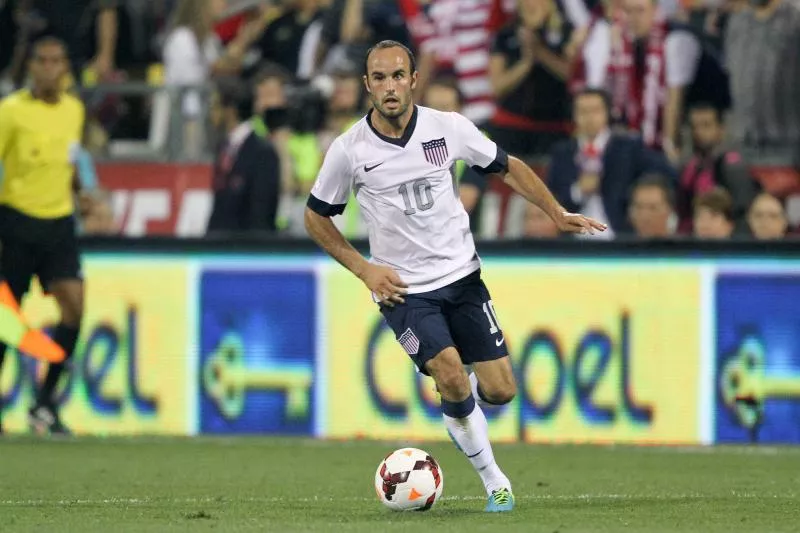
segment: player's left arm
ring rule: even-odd
[[[516,192],[532,203],[538,206],[553,219],[560,231],[572,233],[588,233],[593,234],[597,231],[605,231],[607,226],[593,219],[580,214],[570,213],[559,203],[548,188],[535,172],[527,164],[515,157],[509,155],[506,169],[495,174],[500,177]]]

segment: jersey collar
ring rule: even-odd
[[[408,123],[402,136],[398,138],[389,137],[382,134],[373,126],[371,119],[371,114],[372,110],[369,111],[366,117],[367,123],[374,134],[382,140],[388,143],[401,147],[405,147],[413,134],[417,123],[418,109],[416,105],[414,104],[412,115]]]

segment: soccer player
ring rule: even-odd
[[[516,395],[516,385],[505,341],[489,292],[480,277],[480,264],[467,218],[449,169],[456,160],[462,160],[485,175],[500,175],[517,192],[543,209],[563,232],[605,231],[605,225],[581,215],[567,213],[530,168],[517,158],[510,157],[467,119],[458,113],[441,112],[413,104],[412,94],[418,79],[413,55],[405,46],[393,41],[381,41],[367,52],[364,81],[374,109],[332,143],[308,200],[304,221],[309,234],[324,250],[364,282],[399,341],[420,371],[433,377],[440,395],[444,421],[450,436],[479,473],[488,495],[487,512],[512,511],[514,503],[510,482],[496,463],[488,436],[488,425],[480,404],[506,404]],[[367,261],[340,234],[330,217],[341,214],[353,190],[368,227],[371,261]],[[463,365],[472,365],[475,374],[468,376]]]
[[[84,286],[82,279],[74,216],[73,179],[81,148],[85,112],[81,101],[62,91],[64,77],[68,71],[67,50],[62,41],[48,36],[34,44],[30,66],[32,87],[12,94],[0,103],[0,162],[3,168],[2,188],[0,192],[0,240],[2,244],[0,271],[7,281],[16,300],[20,302],[29,288],[32,277],[36,275],[45,291],[55,297],[60,310],[60,321],[53,331],[53,340],[62,347],[68,359],[72,354],[78,337],[83,311]],[[49,365],[47,374],[29,414],[31,428],[40,433],[69,434],[67,427],[61,422],[53,394],[64,368],[64,362]],[[0,345],[0,366],[5,355],[6,345]]]

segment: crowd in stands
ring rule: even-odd
[[[752,173],[752,159],[774,159],[789,167],[800,165],[800,0],[0,0],[0,94],[25,84],[25,52],[36,37],[53,33],[68,43],[72,68],[71,86],[83,89],[137,81],[164,88],[192,87],[182,92],[158,91],[147,97],[130,98],[86,96],[92,119],[86,141],[98,156],[108,155],[113,139],[142,139],[157,151],[178,135],[184,157],[197,159],[213,152],[215,204],[208,231],[280,231],[301,236],[304,204],[330,142],[366,113],[369,101],[362,81],[365,51],[377,40],[392,39],[408,45],[416,53],[419,76],[416,101],[441,110],[460,111],[509,152],[534,164],[565,208],[608,222],[611,231],[594,238],[694,236],[699,239],[755,238],[780,239],[797,232],[800,214],[788,209],[784,198],[766,192]],[[463,203],[479,236],[492,236],[500,208],[491,193],[493,186],[462,165],[454,165]],[[556,239],[558,230],[539,209],[512,200],[504,211],[514,215],[504,235]],[[337,222],[348,238],[366,235],[354,199]]]

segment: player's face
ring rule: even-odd
[[[655,17],[655,12],[656,8],[654,0],[624,0],[623,5],[623,9],[627,25],[636,37],[643,37],[647,36],[652,28]]]
[[[690,122],[693,140],[695,149],[705,152],[710,150],[722,141],[723,137],[723,133],[721,125],[718,120],[716,113],[711,110],[705,110],[701,109],[692,111],[690,115]]]
[[[433,85],[426,91],[424,100],[427,107],[445,112],[456,112],[460,111],[459,98],[458,94],[453,88],[440,85]]]
[[[788,226],[788,222],[782,206],[776,198],[766,194],[762,194],[756,198],[748,214],[748,223],[755,238],[759,240],[766,240],[781,239],[785,236]]]
[[[725,239],[731,236],[733,229],[733,224],[722,215],[705,207],[701,207],[695,211],[693,224],[694,226],[694,233],[697,238],[706,239]]]
[[[661,188],[654,186],[641,186],[635,190],[630,208],[630,218],[637,235],[643,238],[657,238],[669,235],[669,220],[671,213],[670,207]]]
[[[416,85],[417,73],[412,73],[408,56],[403,49],[396,47],[392,48],[379,49],[372,52],[367,62],[367,74],[364,80],[373,106],[384,118],[393,119],[405,114],[412,102],[412,92]]]
[[[602,97],[598,95],[588,94],[578,98],[575,103],[575,120],[577,127],[578,134],[584,136],[594,138],[608,127],[608,121],[605,103]]]
[[[32,77],[34,84],[38,89],[50,92],[56,91],[60,89],[63,78],[67,71],[67,62],[66,53],[62,45],[54,43],[40,45],[35,49],[30,68]]]

